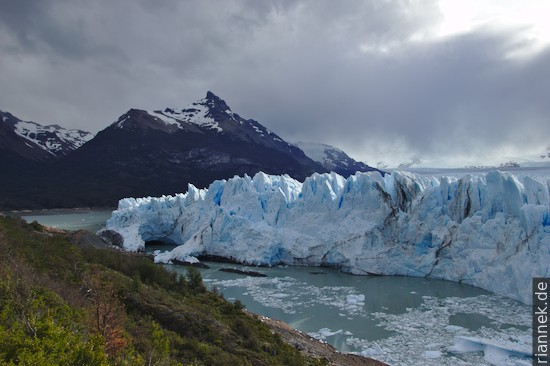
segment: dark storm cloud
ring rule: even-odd
[[[100,44],[96,44],[90,33],[94,29],[86,22],[90,20],[81,16],[80,11],[91,10],[68,1],[34,0],[8,1],[1,1],[0,23],[4,25],[3,31],[14,37],[17,41],[11,51],[17,53],[42,53],[44,57],[53,56],[79,60],[89,55],[93,55],[101,52],[105,54],[114,51],[113,49],[107,50],[102,48]]]
[[[23,118],[98,131],[130,108],[159,108],[165,106],[183,106],[201,97],[210,89],[225,98],[234,111],[248,118],[255,118],[285,138],[315,140],[335,144],[370,162],[369,154],[400,149],[427,156],[453,156],[469,152],[484,153],[498,147],[543,144],[550,128],[547,118],[550,108],[544,99],[549,93],[549,50],[532,56],[514,57],[514,53],[529,47],[521,29],[479,29],[466,35],[444,38],[424,37],[442,18],[434,1],[350,1],[343,3],[331,1],[259,1],[247,0],[209,1],[130,1],[0,0],[0,106]]]
[[[475,33],[429,42],[398,43],[400,36],[385,40],[390,49],[384,53],[376,49],[381,45],[375,42],[363,53],[349,51],[350,44],[359,44],[361,37],[343,39],[326,47],[329,42],[323,42],[318,49],[314,43],[305,53],[295,48],[282,57],[276,74],[257,72],[263,76],[250,80],[244,90],[255,90],[255,96],[249,94],[244,99],[266,100],[252,113],[268,121],[278,117],[278,128],[300,139],[324,140],[345,146],[357,153],[366,145],[380,140],[405,144],[404,149],[427,155],[453,155],[470,152],[474,154],[510,144],[543,144],[550,127],[547,123],[548,105],[541,100],[548,88],[547,52],[532,58],[514,59],[509,54],[526,46],[515,29],[508,32],[483,29]],[[315,42],[313,36],[308,40],[300,40],[299,46]],[[262,90],[257,81],[265,82],[269,86]]]

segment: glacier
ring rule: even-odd
[[[147,241],[160,241],[177,245],[173,250],[155,253],[155,262],[170,263],[174,260],[195,261],[197,256],[214,255],[252,265],[270,265],[282,264],[336,267],[353,274],[423,276],[461,282],[482,288],[527,303],[531,303],[531,278],[536,277],[550,277],[550,179],[545,182],[527,176],[520,178],[509,173],[496,170],[480,175],[467,175],[463,177],[427,177],[413,173],[396,171],[382,176],[379,172],[357,173],[346,179],[335,173],[313,174],[302,183],[286,175],[276,176],[259,173],[252,177],[247,176],[215,181],[203,190],[189,184],[187,193],[170,196],[122,199],[99,235],[118,233],[123,250],[142,251]]]

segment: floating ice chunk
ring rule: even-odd
[[[367,357],[371,357],[383,355],[384,353],[383,349],[380,346],[377,342],[373,342],[372,346],[368,348],[362,350],[360,354],[363,356]]]
[[[332,331],[328,328],[323,328],[319,330],[319,332],[320,334],[326,337],[332,336],[334,335],[343,333],[343,330],[341,329],[336,331]]]
[[[442,352],[437,350],[428,350],[423,352],[423,357],[427,359],[434,359],[439,358],[442,356]]]
[[[200,262],[196,257],[192,256],[188,256],[184,257],[183,261],[189,263],[198,263]]]
[[[347,304],[354,305],[365,305],[365,296],[364,294],[360,294],[356,295],[354,294],[350,294],[346,296],[346,300]]]
[[[460,326],[454,325],[449,325],[445,327],[445,331],[446,330],[450,332],[457,332],[465,330],[465,328]]]
[[[289,295],[284,293],[274,293],[272,296],[276,298],[282,298],[289,297]]]
[[[448,348],[448,351],[452,353],[459,354],[482,351],[484,354],[484,360],[490,364],[499,366],[517,363],[511,363],[510,356],[526,359],[530,359],[532,356],[531,350],[525,345],[520,345],[516,343],[502,342],[488,339],[473,337],[460,336],[456,337],[454,345]]]
[[[324,340],[329,337],[339,334],[342,334],[344,331],[342,329],[335,331],[333,331],[328,328],[322,328],[317,332],[311,332],[307,334],[314,338],[320,340]]]

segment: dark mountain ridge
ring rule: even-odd
[[[0,207],[13,209],[20,208],[114,207],[120,198],[129,197],[155,196],[185,192],[189,183],[201,188],[208,186],[212,181],[245,174],[252,175],[260,171],[270,174],[287,174],[299,180],[303,180],[312,173],[328,171],[323,165],[311,159],[299,148],[288,143],[256,121],[244,118],[233,112],[224,101],[209,91],[205,98],[183,108],[168,108],[152,111],[131,109],[90,140],[69,154],[36,164],[34,160],[25,157],[25,164],[31,164],[22,170],[12,163],[11,174],[0,182],[5,188],[0,197]]]

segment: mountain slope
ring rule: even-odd
[[[293,346],[285,343],[257,317],[245,311],[240,302],[231,303],[217,293],[207,291],[199,271],[191,267],[186,276],[179,276],[153,263],[145,256],[129,255],[107,247],[94,248],[81,242],[82,232],[66,233],[48,229],[35,223],[29,224],[17,219],[0,216],[0,306],[2,313],[0,320],[0,364],[23,365],[192,365],[327,365],[321,357],[304,356]],[[382,365],[372,360],[361,359],[356,365]]]
[[[305,152],[308,157],[322,165],[328,171],[333,171],[345,177],[355,174],[356,172],[381,171],[375,168],[369,166],[363,162],[359,162],[350,157],[343,151],[335,147],[325,144],[299,141],[293,144]]]
[[[71,152],[78,148],[94,136],[90,133],[79,130],[68,130],[56,125],[45,126],[32,122],[23,121],[9,113],[0,110],[0,208],[38,207],[35,202],[36,198],[41,196],[42,184],[52,172],[50,170],[52,162],[61,159]]]

